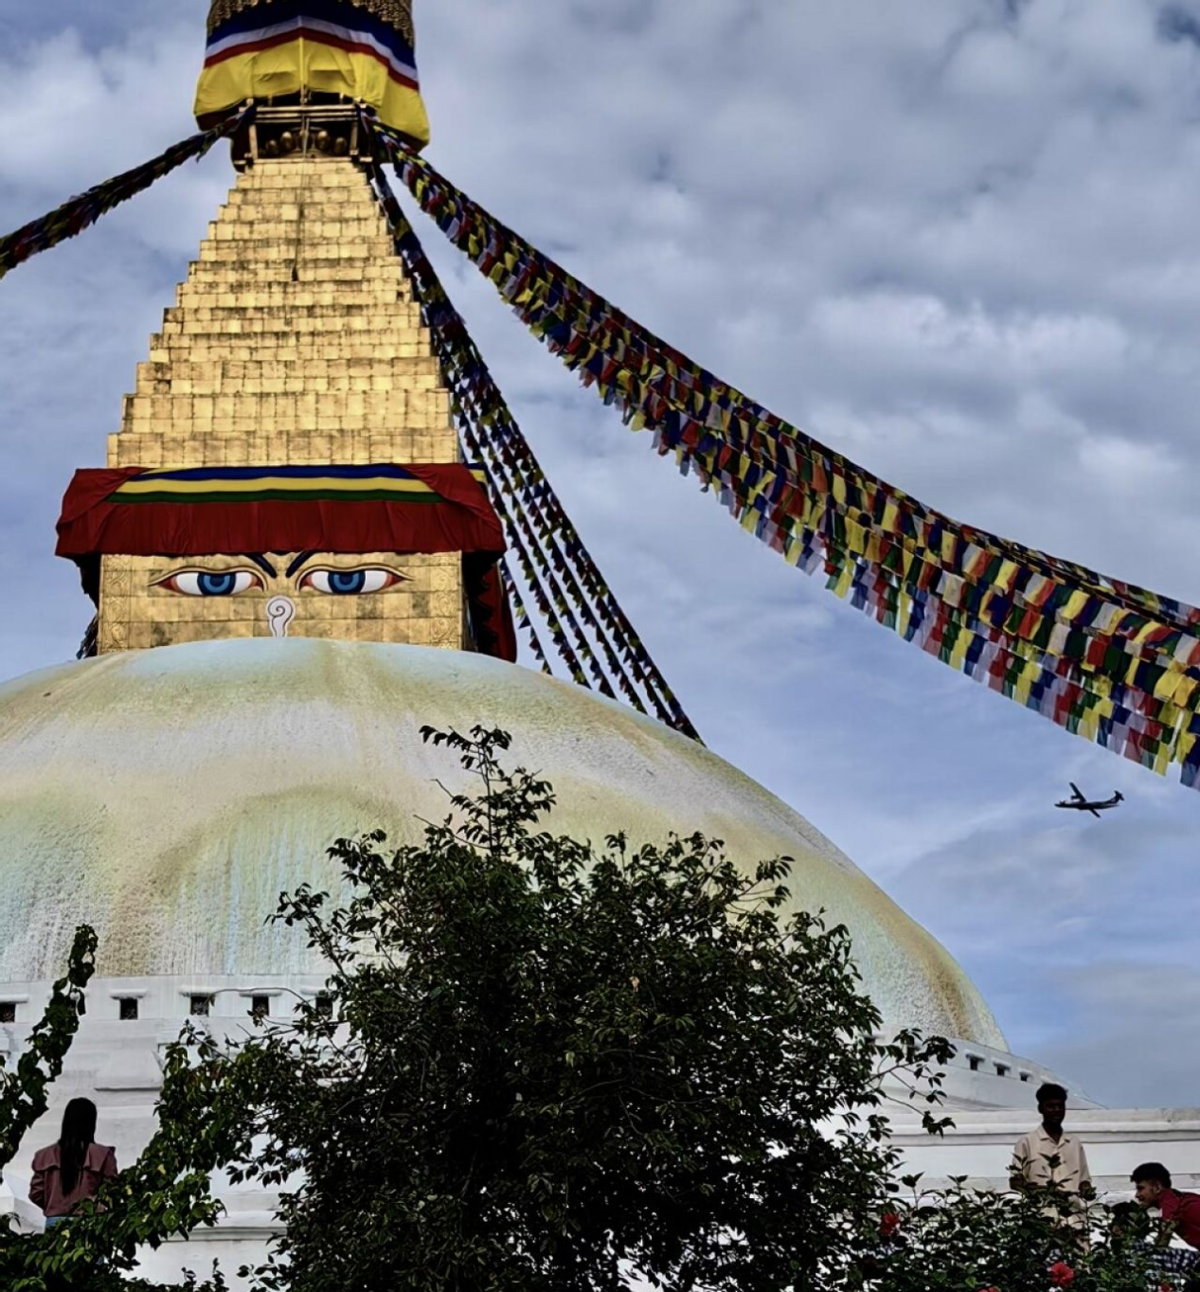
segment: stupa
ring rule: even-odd
[[[58,551],[78,564],[97,613],[80,659],[0,686],[0,1046],[14,1058],[47,996],[77,922],[96,926],[101,948],[81,1030],[46,1126],[71,1094],[90,1093],[126,1161],[150,1135],[160,1047],[186,1019],[234,1035],[323,991],[323,967],[289,930],[264,925],[281,889],[338,883],[323,853],[334,838],[381,826],[395,842],[414,839],[445,804],[436,782],[455,773],[420,740],[419,727],[501,726],[513,735],[514,757],[539,767],[559,792],[558,830],[598,838],[617,829],[648,839],[686,828],[720,837],[743,866],[785,852],[796,859],[793,901],[849,925],[866,986],[892,1027],[918,1026],[959,1043],[947,1090],[957,1108],[1023,1108],[1046,1070],[1009,1052],[993,1015],[951,956],[802,817],[690,737],[684,718],[661,721],[617,702],[615,686],[598,695],[520,665],[514,623],[528,618],[504,553],[515,554],[567,650],[578,682],[584,639],[660,700],[659,714],[682,714],[641,646],[595,576],[535,560],[539,535],[558,556],[580,552],[557,503],[535,476],[538,525],[513,525],[517,503],[495,461],[477,462],[468,406],[482,383],[449,371],[436,291],[379,183],[380,138],[417,150],[429,133],[417,86],[409,0],[214,0],[197,109],[202,125],[225,122],[237,179],[139,367],[104,467],[81,470],[66,493]],[[155,1274],[251,1254],[270,1232],[271,1196],[224,1189],[228,1215],[220,1228],[148,1258]],[[601,609],[582,628],[562,607],[582,585]],[[22,1221],[37,1222],[21,1192],[21,1158],[11,1182]]]

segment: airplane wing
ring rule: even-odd
[[[1088,807],[1088,809],[1094,817],[1100,818],[1100,812],[1093,807]]]
[[[1069,782],[1075,799],[1079,801],[1084,801],[1085,797],[1079,789],[1073,782]]]

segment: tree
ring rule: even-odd
[[[328,986],[341,1018],[337,1026],[319,1003],[302,1007],[297,1024],[255,1045],[262,1150],[237,1175],[288,1186],[279,1214],[287,1229],[257,1285],[294,1292],[589,1292],[626,1287],[637,1274],[667,1288],[761,1292],[818,1286],[818,1277],[849,1269],[857,1235],[877,1218],[881,1191],[895,1160],[886,1142],[881,1073],[899,1066],[919,1080],[949,1055],[949,1045],[906,1033],[886,1047],[875,1041],[881,1017],[860,989],[847,932],[806,914],[781,922],[790,859],[765,860],[748,880],[713,842],[698,835],[635,848],[616,834],[601,849],[537,829],[556,801],[549,783],[499,764],[509,736],[476,727],[468,737],[425,730],[424,739],[451,748],[483,784],[480,796],[454,795],[446,821],[427,825],[423,846],[387,851],[382,831],[333,847],[352,892],[341,904],[307,887],[282,898],[276,919],[300,928],[333,968]]]
[[[48,1087],[61,1072],[63,1062],[78,1028],[83,991],[94,973],[97,941],[94,929],[81,925],[74,935],[65,976],[53,984],[50,1000],[41,1019],[32,1030],[14,1070],[6,1070],[4,1060],[0,1055],[0,1167],[6,1166],[15,1154],[24,1135],[48,1109]]]

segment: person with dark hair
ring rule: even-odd
[[[1142,1242],[1146,1236],[1148,1223],[1142,1209],[1133,1201],[1122,1201],[1109,1208],[1109,1226],[1114,1242]]]
[[[44,1212],[47,1230],[67,1220],[82,1202],[95,1198],[104,1182],[117,1176],[115,1149],[95,1143],[97,1107],[87,1098],[76,1098],[69,1101],[64,1112],[59,1141],[35,1153],[29,1199]]]
[[[1173,1189],[1171,1173],[1161,1163],[1149,1162],[1138,1166],[1130,1177],[1135,1186],[1135,1201],[1144,1209],[1157,1208],[1160,1212],[1163,1224],[1162,1232],[1164,1244],[1174,1233],[1192,1249],[1200,1249],[1200,1195]]]
[[[1067,1134],[1063,1129],[1068,1091],[1058,1083],[1044,1083],[1035,1094],[1042,1123],[1035,1129],[1023,1135],[1016,1144],[1010,1169],[1010,1186],[1017,1191],[1054,1188],[1068,1197],[1078,1211],[1082,1210],[1080,1203],[1095,1197],[1084,1147],[1075,1137]]]

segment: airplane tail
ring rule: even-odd
[[[1114,791],[1114,797],[1117,802],[1123,802],[1124,798],[1123,794],[1119,791]]]

